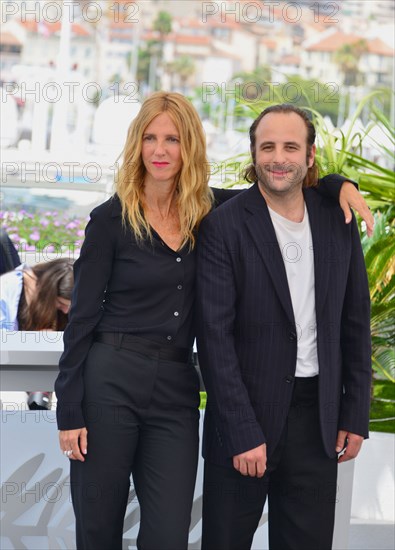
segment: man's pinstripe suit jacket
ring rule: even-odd
[[[285,424],[292,394],[296,363],[297,334],[284,263],[265,200],[256,184],[207,215],[199,230],[197,285],[197,325],[199,361],[208,394],[203,441],[203,456],[216,464],[232,464],[231,457],[266,442],[269,457],[273,453]],[[368,283],[356,220],[346,226],[342,211],[336,202],[321,196],[313,189],[304,189],[304,194],[309,216],[314,248],[315,291],[319,369],[319,404],[322,439],[328,456],[335,456],[335,444],[338,430],[342,429],[368,437],[368,427],[371,377],[370,308]]]

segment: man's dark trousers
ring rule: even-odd
[[[267,471],[263,478],[243,476],[235,469],[216,465],[206,460],[205,468],[203,512],[203,533],[202,550],[247,550],[251,547],[254,534],[260,521],[267,494],[269,501],[269,550],[331,550],[337,485],[337,458],[329,458],[325,453],[320,432],[318,416],[318,377],[310,378],[295,378],[292,402],[285,427],[274,453],[269,457]],[[216,520],[220,515],[222,519],[221,524]]]

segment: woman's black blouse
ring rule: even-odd
[[[194,338],[193,310],[195,289],[195,251],[186,246],[178,251],[174,251],[165,244],[157,233],[153,231],[153,240],[137,244],[133,232],[122,225],[121,204],[116,195],[92,211],[79,259],[74,264],[74,287],[69,322],[64,333],[64,351],[60,360],[60,372],[55,384],[58,401],[57,408],[58,427],[62,430],[81,428],[85,425],[81,407],[84,389],[83,384],[83,365],[93,341],[96,332],[115,332],[130,333],[158,342],[162,345],[188,348],[192,346]],[[322,179],[319,191],[338,200],[341,185],[346,179],[335,174]],[[237,194],[241,190],[214,189],[215,207]]]

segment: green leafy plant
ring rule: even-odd
[[[371,299],[372,362],[374,370],[378,373],[392,382],[395,382],[395,309],[394,305],[395,289],[395,207],[390,207],[382,214],[377,212],[376,217],[374,236],[369,238],[364,234],[362,241],[369,283]]]
[[[375,380],[372,390],[372,398],[370,418],[370,430],[375,431],[379,431],[389,433],[395,433],[395,405],[394,384],[387,380]]]
[[[395,199],[395,182],[393,169],[386,168],[386,164],[394,166],[395,158],[394,154],[395,148],[394,130],[388,118],[379,110],[374,101],[383,93],[379,91],[374,91],[361,100],[349,122],[347,130],[344,132],[339,129],[330,130],[327,125],[325,119],[315,110],[310,107],[306,107],[312,114],[317,133],[318,151],[316,161],[322,173],[336,172],[341,173],[358,182],[371,208],[375,210],[389,207]],[[381,163],[368,159],[363,153],[365,144],[367,140],[374,144],[380,153]],[[374,140],[371,135],[373,130],[377,125],[381,128],[383,134],[391,145],[388,147]],[[361,128],[360,117],[363,111],[369,108],[369,122]]]

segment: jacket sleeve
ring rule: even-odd
[[[329,174],[319,179],[318,182],[317,191],[324,196],[333,199],[339,203],[340,189],[341,191],[342,184],[346,181],[353,183],[358,190],[358,184],[354,181],[344,176],[337,174]]]
[[[342,313],[341,332],[341,345],[343,369],[343,394],[341,400],[341,405],[339,423],[339,429],[360,435],[366,438],[368,437],[371,381],[372,376],[371,357],[370,310],[370,299],[368,282],[361,244],[355,217],[353,216],[351,228],[352,251],[349,266],[349,271]]]
[[[85,426],[82,410],[82,400],[84,392],[83,381],[83,366],[94,338],[94,331],[103,314],[103,303],[106,286],[111,274],[115,243],[115,238],[111,225],[111,220],[108,210],[100,207],[91,213],[91,218],[86,228],[85,237],[80,256],[74,264],[74,286],[69,321],[64,333],[64,351],[60,359],[59,367],[60,372],[55,383],[55,388],[57,399],[57,413],[58,429],[63,430],[76,429]]]
[[[216,432],[220,437],[227,457],[231,457],[256,447],[266,441],[250,401],[242,376],[236,350],[234,334],[236,310],[236,287],[232,265],[232,251],[227,248],[218,223],[209,215],[203,222],[199,232],[197,279],[197,340],[199,361],[208,396],[207,407],[214,418]]]

